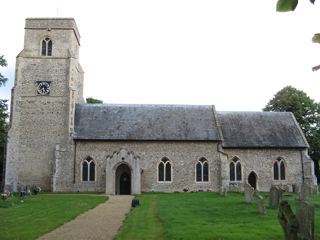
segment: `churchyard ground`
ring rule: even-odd
[[[158,240],[165,239],[214,239],[227,240],[262,239],[275,240],[284,239],[282,231],[277,219],[278,210],[268,208],[268,194],[263,194],[267,211],[266,215],[259,214],[255,199],[252,205],[244,203],[244,193],[228,193],[226,197],[210,192],[200,192],[198,193],[144,193],[135,197],[140,200],[140,206],[132,208],[116,239],[154,239]],[[93,208],[99,204],[106,201],[106,197],[94,194],[41,194],[34,196],[27,196],[22,204],[18,196],[5,201],[0,200],[0,239],[34,239],[74,218],[81,213]],[[320,239],[320,195],[314,195],[310,200],[316,205],[315,224],[315,239]],[[295,194],[285,194],[284,198],[289,201],[295,213]]]
[[[27,240],[30,239],[34,239],[56,228],[73,219],[80,214],[95,207],[99,204],[105,202],[107,198],[105,195],[89,194],[41,194],[26,196],[22,203],[18,194],[5,200],[0,199],[0,239],[4,240],[19,239]]]
[[[217,193],[205,192],[199,193],[147,193],[135,196],[140,202],[140,206],[133,208],[124,223],[116,239],[118,240],[139,239],[195,239],[246,240],[250,239],[263,240],[275,240],[284,239],[284,235],[277,218],[278,213],[278,209],[272,209],[268,208],[268,194],[262,194],[264,198],[267,212],[266,215],[259,214],[256,200],[251,204],[244,203],[244,198],[243,193],[229,193],[226,197],[222,196]],[[313,195],[311,201],[317,205],[315,216],[315,239],[320,239],[320,195]],[[285,194],[284,199],[288,200],[295,212],[295,194]]]

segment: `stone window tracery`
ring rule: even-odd
[[[87,182],[92,181],[90,182],[95,181],[95,164],[93,160],[89,157],[82,162],[82,181],[86,181]]]
[[[273,167],[273,176],[274,180],[285,180],[285,167],[284,160],[281,158],[279,158],[274,162]]]
[[[235,157],[231,160],[230,164],[229,169],[230,167],[230,181],[232,182],[241,181],[242,179],[242,173],[240,159],[236,157]]]
[[[44,56],[52,56],[52,40],[48,37],[46,37],[43,41],[42,39],[41,48],[41,55]]]
[[[209,170],[208,161],[204,158],[202,158],[197,162],[196,167],[196,182],[208,182],[209,180]]]
[[[161,182],[171,182],[172,177],[171,175],[172,173],[171,168],[171,164],[168,158],[163,158],[159,164],[158,167],[158,181]]]

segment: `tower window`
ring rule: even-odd
[[[208,178],[209,174],[207,173],[209,172],[208,168],[208,161],[204,158],[202,158],[197,162],[196,167],[196,182],[208,182],[209,179]]]
[[[43,41],[42,39],[41,54],[43,56],[52,56],[52,41],[51,39],[47,37],[47,39],[46,37]]]

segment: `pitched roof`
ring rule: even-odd
[[[168,140],[217,141],[221,140],[219,135],[219,131],[216,124],[214,106],[180,105],[134,105],[100,104],[77,104],[75,111],[75,133],[74,138],[81,140]]]
[[[223,138],[223,147],[230,148],[307,148],[308,144],[305,138],[292,113],[284,112],[218,112],[218,120],[220,124]]]

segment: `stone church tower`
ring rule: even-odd
[[[73,157],[73,138],[75,103],[83,103],[83,72],[79,63],[79,56],[80,36],[74,18],[61,18],[57,19],[49,18],[26,19],[25,30],[24,48],[17,57],[15,82],[12,90],[11,109],[11,127],[9,131],[8,149],[5,182],[7,188],[15,190],[21,185],[35,185],[47,190],[54,190],[56,183],[55,176],[60,172],[55,168],[64,167],[70,174],[58,178],[63,181],[65,187],[72,186],[74,167],[71,161],[62,161]]]

